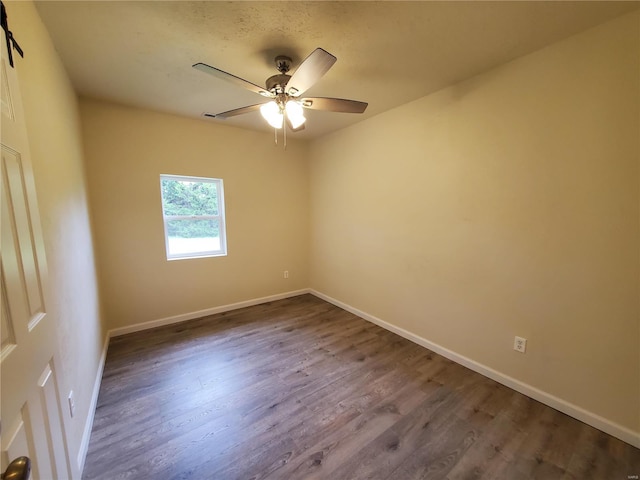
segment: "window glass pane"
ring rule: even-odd
[[[177,220],[167,220],[166,225],[167,231],[169,256],[188,254],[196,254],[221,251],[221,244],[219,224],[219,220],[183,219]]]
[[[164,178],[161,180],[164,214],[168,216],[177,215],[219,215],[218,200],[218,192],[216,183],[210,182],[170,179]]]

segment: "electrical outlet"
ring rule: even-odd
[[[74,417],[75,409],[75,403],[73,390],[72,392],[71,390],[68,396],[68,400],[70,416],[73,418]]]
[[[525,353],[526,351],[526,347],[527,339],[522,337],[515,336],[514,345],[513,349],[521,353]]]
[[[288,279],[289,277],[289,271],[287,270],[286,269],[283,273],[283,275],[284,279]]]

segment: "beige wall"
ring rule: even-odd
[[[286,152],[273,144],[273,135],[247,131],[211,123],[89,100],[80,100],[91,203],[95,222],[102,299],[109,329],[124,327],[300,289],[308,286],[308,186],[307,145],[289,141]],[[221,257],[166,261],[159,181],[160,173],[219,178],[224,180],[228,255]],[[289,270],[290,279],[283,279],[283,270]]]
[[[48,264],[49,280],[48,290],[50,294],[46,301],[49,318],[57,324],[58,346],[54,359],[60,385],[61,405],[67,406],[67,395],[70,390],[75,392],[76,414],[72,420],[69,416],[67,409],[63,408],[63,418],[69,443],[74,479],[79,475],[77,459],[87,418],[90,414],[91,400],[104,342],[104,330],[101,325],[83,162],[81,134],[76,96],[44,26],[31,2],[6,2],[11,29],[25,52],[25,57],[16,59],[21,87]]]
[[[311,145],[311,287],[358,309],[635,432],[640,432],[639,189],[640,79],[639,18],[637,13],[610,22],[479,76],[316,141]],[[512,349],[515,334],[529,339],[525,356]]]

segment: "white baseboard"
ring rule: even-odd
[[[91,400],[83,434],[77,459],[77,462],[80,474],[82,475],[90,440],[95,414],[101,383],[103,373],[106,359],[110,336],[107,334],[105,338],[96,376],[94,382]]]
[[[409,340],[432,351],[525,395],[611,435],[635,447],[640,449],[640,432],[633,431],[573,404],[502,373],[423,338],[331,297],[315,290],[309,289],[311,294]]]
[[[178,323],[189,320],[251,306],[309,293],[310,289],[303,289],[292,291],[230,304],[219,306],[197,311],[154,320],[109,330],[108,334],[109,338],[149,329],[161,326]]]

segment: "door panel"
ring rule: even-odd
[[[52,361],[45,368],[38,382],[40,397],[39,402],[42,409],[42,414],[50,452],[49,452],[54,473],[54,478],[65,478],[68,471],[66,451],[63,448],[65,440],[62,435],[63,429],[61,422],[61,408],[57,394],[58,388]]]
[[[38,256],[34,245],[35,236],[31,210],[27,196],[25,184],[28,180],[25,176],[22,160],[19,153],[2,144],[2,164],[4,200],[7,204],[6,222],[11,224],[12,230],[17,240],[15,246],[18,255],[19,267],[18,273],[21,277],[21,283],[20,287],[24,289],[25,299],[27,304],[28,322],[30,331],[45,314],[42,287],[38,262]]]

